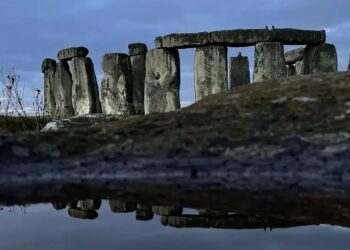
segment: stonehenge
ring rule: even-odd
[[[230,89],[234,88],[233,87],[250,83],[249,58],[245,56],[242,56],[241,52],[240,51],[237,57],[231,57],[230,60]]]
[[[132,85],[133,89],[133,103],[136,114],[141,115],[145,114],[144,107],[144,95],[146,67],[146,54],[148,50],[146,45],[142,43],[134,43],[128,45],[130,59],[131,63],[133,83]]]
[[[336,49],[334,45],[326,43],[326,32],[322,30],[280,29],[267,27],[263,29],[240,29],[194,33],[175,33],[155,38],[155,49],[148,50],[147,45],[141,42],[128,44],[128,54],[122,53],[106,53],[102,58],[102,64],[103,78],[99,89],[97,81],[93,61],[88,57],[89,51],[86,47],[73,47],[60,50],[57,54],[58,61],[48,58],[43,61],[41,69],[44,75],[44,98],[45,114],[56,119],[66,118],[71,116],[98,113],[120,116],[141,115],[146,115],[157,112],[166,112],[175,111],[180,108],[180,62],[179,49],[188,48],[195,48],[194,80],[195,102],[207,96],[226,91],[236,86],[250,83],[249,59],[239,53],[237,57],[231,57],[228,64],[228,47],[240,47],[255,46],[253,82],[259,82],[269,79],[289,77],[297,75],[325,72],[334,72],[338,70]],[[284,53],[284,45],[302,45],[302,47]]]
[[[129,202],[121,200],[111,199],[109,202],[110,208],[113,213],[128,213],[133,212],[136,210],[137,204],[133,203],[134,202]]]
[[[145,90],[144,102],[145,108],[145,114],[148,114],[156,112],[165,112],[174,111],[180,108],[180,98],[179,94],[180,86],[180,69],[179,52],[174,49],[154,49],[147,52],[146,59],[146,67]]]
[[[195,88],[195,100],[198,101],[207,96],[210,95],[226,91],[228,90],[227,71],[227,47],[218,45],[206,45],[208,46],[197,47],[195,54],[195,70],[194,74]]]
[[[286,71],[283,44],[279,42],[263,42],[256,44],[255,49],[254,74],[254,82],[258,82],[263,81],[269,79],[285,77],[286,75]]]
[[[337,54],[335,46],[331,44],[324,43],[320,45],[314,46],[306,46],[304,54],[304,74],[312,74],[328,72],[337,72],[338,70]]]
[[[132,68],[130,58],[127,54],[117,53],[109,53],[104,55],[102,61],[103,77],[101,85],[101,95],[102,109],[103,113],[114,115],[130,115],[134,113],[133,96],[133,81]]]
[[[80,115],[94,113],[101,113],[102,111],[99,95],[98,85],[97,82],[93,63],[91,59],[87,57],[88,58],[78,57],[74,57],[71,62],[72,74],[73,82],[72,93],[73,107],[76,115]]]

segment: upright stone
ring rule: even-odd
[[[285,61],[283,44],[279,42],[263,42],[261,43],[257,43],[255,47],[255,52],[254,75],[254,82],[258,82],[263,81],[267,79],[273,79],[277,78],[286,77],[287,74],[285,65],[286,65]]]
[[[241,55],[240,51],[237,57],[231,57],[230,62],[230,88],[241,85],[248,84],[250,83],[249,61],[248,57],[244,56]]]
[[[101,87],[101,91],[102,107],[103,113],[117,115],[129,115],[134,114],[133,99],[133,86],[132,69],[130,59],[127,54],[117,53],[109,53],[104,55],[102,61],[103,77]]]
[[[296,69],[294,64],[286,64],[287,77],[295,76],[296,74]]]
[[[144,114],[144,88],[146,68],[146,60],[147,46],[142,43],[135,43],[128,46],[132,69],[133,85],[133,102],[136,114]]]
[[[137,205],[136,203],[119,200],[111,199],[109,202],[110,208],[113,213],[127,213],[134,212],[136,209]]]
[[[303,75],[304,73],[304,60],[300,61],[297,61],[295,64],[295,73],[298,77],[298,75]]]
[[[99,97],[99,92],[95,72],[93,63],[90,58],[76,57],[72,59],[71,66],[72,70],[73,82],[72,97],[74,110],[76,115],[95,113],[101,113],[102,111],[101,105]]]
[[[337,72],[338,70],[338,63],[336,47],[332,44],[325,43],[317,46],[306,46],[304,54],[304,74],[314,74],[318,73]]]
[[[41,67],[42,71],[43,74],[44,72],[44,112],[46,116],[50,116],[53,117],[55,113],[56,109],[55,94],[55,81],[56,67],[57,65],[55,60],[47,58],[43,62]]]
[[[55,119],[60,119],[69,117],[74,116],[74,112],[72,100],[72,76],[70,72],[68,63],[65,61],[59,61],[56,68],[55,79],[55,96],[56,110],[54,116]]]
[[[179,95],[180,83],[180,60],[178,51],[174,49],[154,49],[147,52],[146,59],[146,67],[145,90],[145,114],[157,112],[167,112],[176,110],[180,108],[180,99]]]
[[[227,47],[219,45],[207,45],[209,46],[197,47],[195,55],[195,71],[194,75],[195,83],[195,94],[196,102],[200,100],[204,97],[210,95],[222,92],[228,90],[227,71]]]
[[[346,70],[350,71],[350,57],[349,55],[349,60],[348,69]]]

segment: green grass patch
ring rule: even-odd
[[[38,120],[37,119],[36,117],[32,116],[24,117],[12,116],[8,116],[0,115],[0,133],[12,132],[23,131],[32,131],[39,130],[45,126],[51,119],[49,118],[42,118]]]

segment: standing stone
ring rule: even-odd
[[[134,212],[136,209],[137,205],[136,203],[119,200],[110,199],[109,202],[110,208],[113,213],[127,213]]]
[[[146,60],[147,46],[142,43],[135,43],[133,44],[129,44],[128,49],[129,47],[129,53],[132,67],[133,87],[133,102],[135,110],[135,113],[140,115],[144,114],[144,88],[146,68]]]
[[[73,86],[72,91],[73,105],[76,115],[95,113],[101,113],[102,110],[101,105],[99,98],[99,92],[95,72],[93,63],[90,58],[77,57],[72,59],[71,66],[72,66]]]
[[[286,65],[287,77],[295,76],[296,74],[296,69],[294,64],[288,64]]]
[[[59,61],[56,68],[55,79],[55,96],[56,110],[53,118],[60,119],[69,117],[74,116],[74,112],[72,100],[72,76],[70,72],[68,63],[65,61]]]
[[[255,49],[255,53],[254,76],[254,82],[258,82],[263,81],[267,79],[273,79],[278,78],[285,77],[287,73],[286,70],[283,44],[279,42],[262,42],[256,44]]]
[[[101,205],[101,200],[99,199],[91,199],[89,200],[83,200],[79,202],[80,206],[81,209],[86,210],[96,210],[100,209]]]
[[[304,73],[304,61],[302,60],[303,61],[299,61],[295,63],[295,73],[298,77],[298,75],[303,75]]]
[[[127,54],[117,53],[109,53],[104,55],[102,61],[103,77],[101,85],[101,91],[102,107],[103,113],[115,115],[130,115],[134,113],[133,102],[133,86],[132,69],[130,59]]]
[[[325,43],[317,46],[306,46],[304,54],[304,74],[311,74],[331,72],[338,72],[338,63],[336,47],[332,44]]]
[[[209,46],[197,47],[195,55],[195,71],[194,75],[195,83],[195,97],[196,101],[200,101],[203,97],[229,90],[228,89],[227,72],[227,47],[218,45],[207,45]]]
[[[146,67],[145,90],[145,114],[148,114],[156,112],[167,112],[176,110],[180,108],[180,99],[179,95],[180,83],[180,62],[178,50],[174,49],[154,49],[147,52],[146,59]]]
[[[238,57],[231,57],[230,62],[230,88],[232,89],[233,87],[250,83],[249,61],[248,57],[244,56],[244,58],[241,54],[241,52],[239,52]]]
[[[183,209],[182,207],[164,206],[152,206],[152,212],[157,215],[164,216],[177,215],[181,215],[183,211]]]
[[[57,65],[55,60],[47,58],[43,61],[41,69],[42,69],[42,73],[44,73],[44,112],[45,116],[48,116],[53,117],[55,113],[56,108],[55,95],[55,81],[56,67]]]
[[[350,57],[349,55],[349,60],[348,69],[346,70],[350,71]]]

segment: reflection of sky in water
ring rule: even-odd
[[[49,250],[62,249],[82,249],[86,250],[93,249],[242,249],[348,249],[350,242],[350,230],[344,228],[328,226],[317,227],[313,226],[269,231],[259,230],[229,230],[207,229],[179,229],[161,226],[159,215],[151,221],[145,222],[135,220],[135,213],[123,214],[112,214],[107,202],[104,202],[99,212],[99,217],[95,220],[82,220],[69,217],[66,210],[56,211],[51,204],[30,206],[25,213],[17,207],[14,212],[9,213],[9,207],[0,212],[0,219],[1,223],[0,232],[0,249],[6,250],[23,249]],[[192,212],[186,209],[186,213]]]

